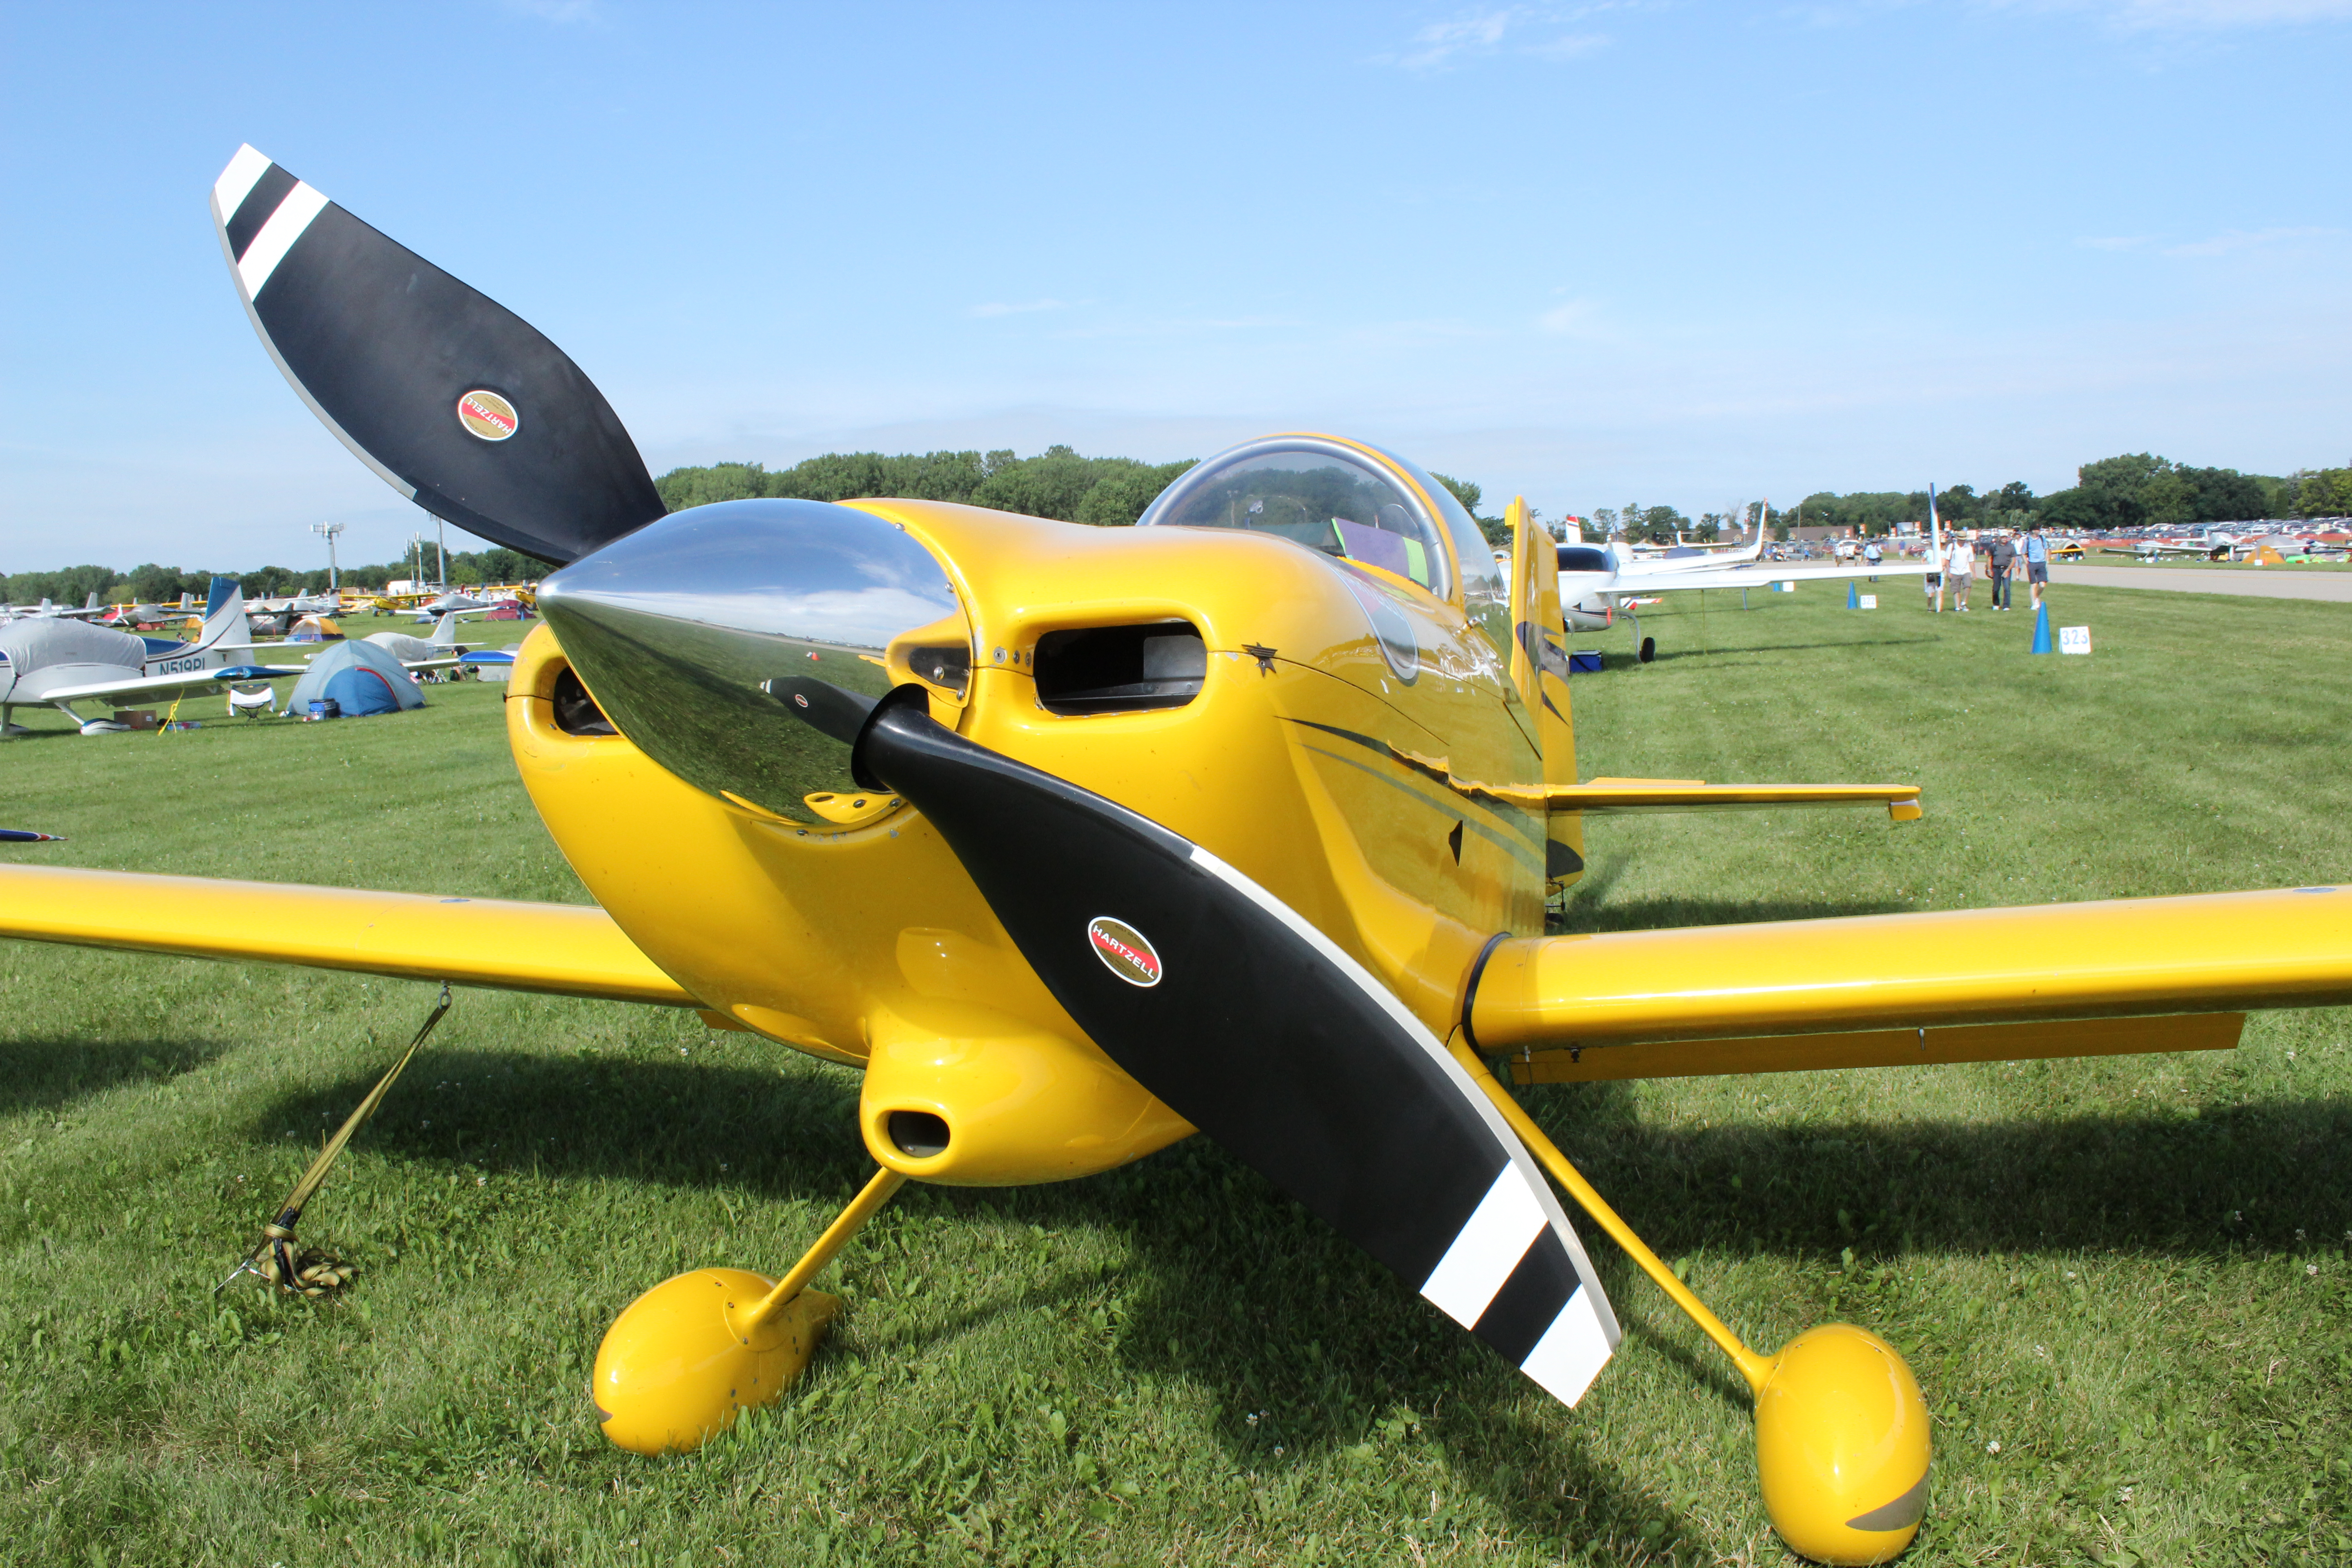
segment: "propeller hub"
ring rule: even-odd
[[[549,577],[537,600],[575,669],[614,727],[663,766],[704,791],[768,813],[813,825],[827,820],[806,798],[849,788],[851,743],[870,704],[902,680],[915,676],[960,690],[970,668],[970,635],[963,609],[943,567],[928,548],[898,524],[856,508],[798,500],[743,500],[694,508],[655,521]]]

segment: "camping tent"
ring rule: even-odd
[[[331,646],[312,659],[288,700],[289,710],[299,715],[306,712],[312,700],[335,699],[343,716],[377,714],[423,707],[424,697],[399,660],[380,646],[362,641],[346,641]]]
[[[287,640],[294,642],[311,643],[341,639],[345,635],[336,621],[328,616],[310,615],[299,619]]]

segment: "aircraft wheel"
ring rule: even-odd
[[[1790,1547],[1806,1557],[1833,1565],[1888,1563],[1910,1543],[1925,1513],[1930,1454],[1929,1420],[1924,1399],[1907,1363],[1886,1342],[1852,1324],[1830,1324],[1810,1330],[1784,1346],[1756,1398],[1756,1428],[1759,1481],[1771,1523]]]
[[[1654,661],[1655,651],[1655,638],[1644,636],[1640,644],[1638,653],[1638,661],[1644,664]]]
[[[738,1320],[777,1283],[748,1270],[705,1268],[675,1277],[640,1296],[612,1325],[600,1347],[592,1373],[592,1394],[604,1435],[618,1447],[646,1455],[690,1450],[732,1426],[741,1410],[769,1404],[797,1380],[840,1304],[839,1297],[805,1289],[758,1327],[747,1328]]]

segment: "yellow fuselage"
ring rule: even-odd
[[[1451,781],[1538,785],[1544,775],[1529,721],[1489,628],[1402,577],[1379,583],[1420,650],[1412,680],[1402,680],[1339,569],[1291,542],[1235,530],[1091,528],[929,501],[851,502],[907,530],[946,565],[969,619],[974,665],[962,695],[931,687],[932,715],[973,741],[1103,795],[1201,844],[1273,892],[1366,964],[1441,1038],[1454,1028],[1468,972],[1489,936],[1542,930],[1545,818]],[[564,855],[622,930],[719,1019],[866,1071],[865,1134],[877,1160],[922,1179],[992,1184],[1062,1179],[1135,1159],[1191,1131],[1088,1042],[1022,959],[949,848],[911,807],[836,802],[831,820],[800,821],[693,788],[620,735],[580,736],[558,728],[551,697],[566,658],[544,626],[525,642],[509,689],[509,733],[525,784]],[[1034,673],[1038,639],[1055,630],[1189,621],[1208,648],[1206,679],[1191,702],[1160,710],[1066,715],[1040,704]],[[930,1110],[954,1129],[945,1152],[911,1155],[883,1133],[892,1110]]]

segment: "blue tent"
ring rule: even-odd
[[[400,661],[382,647],[363,641],[347,641],[331,645],[312,659],[289,698],[289,710],[302,715],[312,700],[328,698],[338,701],[342,716],[372,715],[423,707],[423,694]]]

